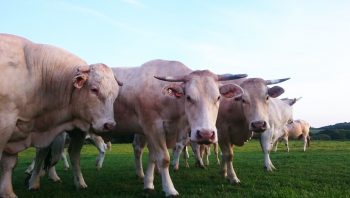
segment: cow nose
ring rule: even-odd
[[[196,135],[198,142],[198,143],[203,144],[209,144],[214,142],[215,138],[215,133],[214,131],[206,130],[198,130],[196,131]]]
[[[267,126],[267,125],[266,121],[255,121],[251,123],[251,129],[255,132],[262,132],[266,130]]]
[[[113,129],[116,124],[114,121],[112,122],[108,122],[104,123],[103,128],[105,131],[108,131]]]

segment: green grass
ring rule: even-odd
[[[287,153],[283,145],[279,145],[279,152],[271,154],[271,159],[278,170],[274,172],[266,172],[263,168],[263,156],[258,141],[251,141],[244,146],[235,148],[234,165],[237,174],[242,183],[238,185],[230,185],[219,173],[219,167],[214,163],[213,154],[210,159],[212,163],[205,171],[194,167],[193,155],[191,157],[190,168],[185,168],[180,160],[180,170],[175,173],[171,171],[171,175],[175,186],[182,197],[304,197],[350,197],[350,141],[345,142],[331,141],[313,141],[310,148],[305,153],[301,151],[302,142],[290,141],[291,152]],[[29,164],[34,154],[33,148],[21,153],[13,177],[14,189],[19,197],[41,197],[45,198],[58,197],[163,197],[160,180],[160,176],[155,176],[155,184],[156,190],[155,194],[148,195],[143,192],[143,183],[136,178],[132,148],[130,144],[115,144],[112,151],[107,153],[103,169],[96,172],[95,165],[96,149],[90,145],[85,146],[82,153],[82,170],[89,189],[77,191],[74,187],[71,171],[64,171],[61,161],[57,167],[57,171],[63,183],[51,183],[46,176],[42,178],[41,189],[35,192],[28,191],[24,184],[25,175],[24,171]],[[147,154],[144,154],[144,167],[146,167]]]

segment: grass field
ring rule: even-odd
[[[302,142],[290,141],[291,152],[286,153],[283,145],[279,145],[279,152],[271,154],[271,159],[278,170],[274,172],[266,172],[263,168],[263,156],[258,141],[252,141],[241,147],[237,147],[235,151],[234,166],[237,174],[242,183],[238,185],[230,185],[219,173],[219,167],[213,163],[205,170],[194,168],[193,156],[191,156],[190,168],[185,168],[181,162],[179,171],[175,173],[171,171],[171,175],[175,186],[182,197],[301,197],[350,197],[350,141],[343,142],[331,141],[311,141],[311,148],[305,153],[301,151]],[[57,167],[57,171],[63,183],[53,183],[45,176],[42,180],[40,190],[35,192],[28,191],[24,183],[25,176],[24,171],[29,164],[34,154],[34,150],[30,149],[20,154],[19,160],[13,176],[14,189],[18,196],[23,198],[34,197],[50,198],[55,197],[163,197],[164,194],[161,189],[160,177],[156,175],[155,180],[156,193],[150,195],[143,193],[143,183],[136,178],[134,166],[132,148],[130,144],[115,144],[112,151],[107,152],[103,169],[96,172],[95,165],[96,149],[89,144],[84,147],[82,155],[82,170],[89,189],[79,191],[74,188],[71,171],[64,171],[61,161]],[[144,154],[144,167],[146,167],[147,154]],[[214,162],[213,155],[210,162]]]

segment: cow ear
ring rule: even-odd
[[[275,98],[279,96],[284,93],[284,89],[282,87],[278,86],[275,86],[268,89],[268,95],[271,97]]]
[[[184,90],[182,86],[178,84],[170,84],[172,85],[168,85],[164,87],[162,93],[165,95],[174,97],[179,98],[181,98],[184,94]]]
[[[88,74],[84,73],[83,73],[76,75],[73,79],[73,83],[74,87],[78,88],[78,89],[82,88],[85,83],[86,82],[88,78]]]
[[[219,89],[220,94],[227,98],[238,98],[242,97],[243,93],[244,93],[243,89],[239,86],[234,84],[228,84],[221,86]]]

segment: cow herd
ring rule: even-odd
[[[144,190],[154,190],[154,172],[156,167],[162,180],[162,189],[167,197],[180,195],[175,188],[169,173],[170,159],[168,148],[174,148],[174,170],[178,169],[179,156],[187,144],[192,143],[199,166],[204,166],[200,150],[211,144],[219,144],[221,151],[221,172],[232,183],[240,183],[232,165],[234,145],[241,146],[256,133],[260,134],[261,147],[264,153],[264,165],[269,172],[275,169],[269,157],[269,152],[281,139],[285,140],[288,148],[288,137],[301,137],[304,141],[304,152],[309,141],[309,124],[303,120],[293,121],[292,106],[298,99],[281,99],[277,98],[285,91],[282,87],[274,85],[289,79],[265,80],[261,78],[247,78],[247,74],[215,74],[208,70],[192,70],[178,61],[155,60],[147,62],[138,67],[111,68],[101,63],[89,65],[78,57],[62,49],[48,45],[34,43],[24,38],[13,35],[0,34],[0,160],[1,173],[0,186],[0,197],[17,197],[12,188],[12,172],[17,162],[18,153],[30,147],[38,148],[34,166],[29,181],[29,189],[40,189],[40,173],[45,160],[45,166],[53,167],[60,157],[64,148],[65,132],[69,133],[70,141],[68,150],[73,172],[74,184],[78,189],[87,188],[80,166],[80,154],[86,135],[95,137],[101,156],[104,157],[105,145],[99,135],[129,133],[136,133],[133,143],[137,175],[144,179]],[[148,166],[144,174],[141,161],[142,150],[147,145],[149,152]],[[50,154],[52,158],[48,163],[45,159],[49,152],[58,151]]]

